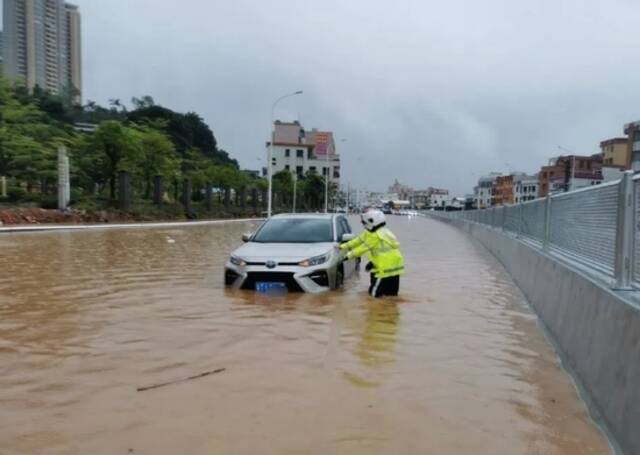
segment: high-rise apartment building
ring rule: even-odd
[[[30,89],[38,86],[53,93],[69,97],[77,102],[81,102],[82,78],[81,41],[81,20],[77,6],[65,3],[64,0],[4,0],[3,13],[3,72],[8,77],[23,80]]]

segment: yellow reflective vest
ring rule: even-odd
[[[353,259],[368,253],[369,260],[374,266],[373,272],[376,278],[384,278],[394,276],[398,276],[404,274],[404,260],[399,248],[400,245],[394,234],[387,227],[382,227],[373,232],[365,230],[356,238],[340,245],[341,250],[347,250],[347,259]]]

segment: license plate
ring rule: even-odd
[[[264,292],[262,293],[277,291],[275,292],[283,291],[287,291],[287,287],[285,283],[279,282],[256,282],[255,286],[256,292]]]

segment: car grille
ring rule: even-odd
[[[300,262],[276,262],[277,266],[298,266]],[[266,262],[247,262],[248,267],[249,266],[266,266]]]
[[[255,286],[257,282],[281,282],[285,284],[290,292],[302,292],[302,290],[293,277],[294,273],[284,272],[249,272],[242,286],[243,289],[248,289],[255,290]]]

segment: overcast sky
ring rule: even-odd
[[[220,144],[245,167],[258,169],[269,132],[272,101],[284,93],[303,89],[305,93],[280,104],[275,117],[285,120],[299,119],[305,126],[335,131],[343,164],[343,182],[373,190],[383,190],[396,179],[417,188],[432,186],[448,188],[458,195],[471,191],[478,176],[493,170],[534,172],[562,147],[584,154],[597,152],[600,140],[621,135],[624,123],[640,119],[640,32],[640,3],[636,0],[538,0],[534,2],[507,0],[400,0],[390,1],[368,0],[233,0],[75,0],[83,14],[84,98],[105,103],[111,98],[129,100],[132,96],[151,95],[159,103],[180,111],[197,111],[210,124]]]

